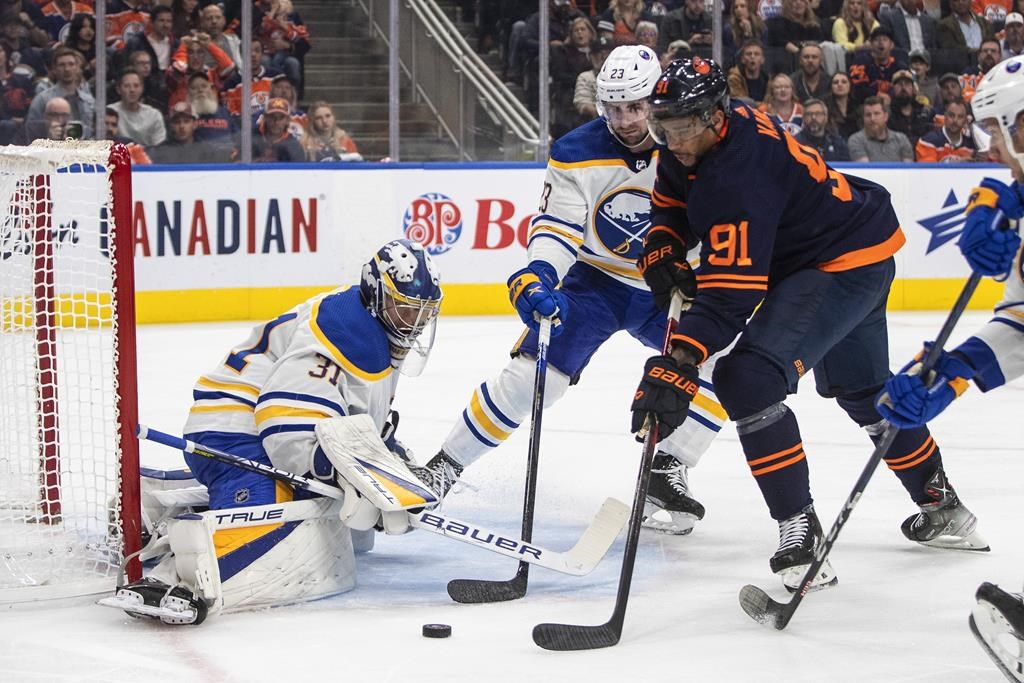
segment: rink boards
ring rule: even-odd
[[[305,164],[284,166],[155,167],[138,169],[133,178],[138,316],[141,323],[267,318],[317,292],[357,280],[363,263],[388,239],[406,237],[423,243],[434,254],[443,276],[446,314],[497,314],[511,312],[504,283],[507,275],[525,264],[530,219],[536,214],[544,175],[543,167],[533,164],[353,164],[341,166]],[[897,256],[898,271],[889,304],[892,310],[939,310],[950,306],[969,272],[956,246],[970,189],[986,175],[1009,181],[1007,170],[994,166],[839,165],[844,172],[876,181],[890,190],[908,242]],[[612,197],[601,199],[600,227],[611,248],[629,242],[633,248],[623,251],[624,264],[635,257],[637,238],[650,223],[633,198]],[[972,308],[990,308],[1002,291],[998,284],[986,281],[972,302]]]

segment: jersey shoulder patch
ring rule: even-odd
[[[315,337],[331,354],[334,360],[350,373],[369,381],[381,380],[392,372],[389,342],[383,328],[377,320],[373,318],[363,305],[358,288],[351,287],[327,295],[315,303],[310,318],[310,326]]]
[[[628,164],[626,151],[614,138],[609,131],[603,118],[598,118],[580,126],[558,139],[551,148],[551,162],[563,165],[569,165],[605,161],[620,162],[624,165]]]

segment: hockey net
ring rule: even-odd
[[[132,253],[130,162],[125,147],[107,142],[35,142],[29,147],[0,147],[0,605],[79,597],[112,590],[122,558],[138,548],[140,538],[138,489],[134,297]],[[129,574],[139,574],[135,564]]]

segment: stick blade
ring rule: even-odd
[[[741,590],[739,594],[740,605],[746,614],[760,624],[773,627],[778,630],[783,630],[789,622],[785,615],[785,606],[772,599],[764,590],[752,585],[746,585]]]
[[[527,574],[523,572],[517,572],[516,576],[508,580],[454,579],[448,583],[447,590],[449,595],[455,602],[467,604],[477,604],[510,601],[519,599],[525,596],[527,591]]]
[[[622,630],[609,623],[596,626],[577,625],[550,623],[542,623],[535,626],[532,633],[533,641],[543,649],[554,651],[573,651],[599,649],[614,646],[619,642]]]

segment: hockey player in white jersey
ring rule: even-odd
[[[990,321],[955,349],[943,352],[931,375],[922,379],[918,360],[912,361],[886,384],[885,397],[878,402],[879,411],[892,423],[902,428],[922,425],[939,414],[973,383],[985,393],[1024,375],[1024,256],[1021,251],[1021,219],[1024,215],[1024,56],[1005,60],[991,69],[980,83],[972,101],[973,114],[982,129],[980,137],[990,137],[990,153],[994,159],[1010,168],[1014,179],[1010,186],[988,177],[971,194],[965,226],[959,241],[961,251],[975,273],[1007,279],[1004,294]],[[976,637],[1009,680],[1024,682],[1024,594],[1012,593],[986,582],[978,588],[970,625]],[[967,522],[957,514],[956,498],[940,490],[933,510],[922,510],[918,534],[940,534]]]
[[[610,53],[597,78],[597,100],[602,116],[566,134],[553,145],[537,215],[532,221],[528,239],[528,265],[508,278],[511,302],[529,328],[512,350],[512,359],[500,375],[479,385],[437,455],[428,465],[444,479],[443,494],[463,469],[507,439],[530,413],[540,317],[554,317],[548,364],[545,405],[553,404],[577,381],[596,350],[614,333],[624,329],[648,347],[661,348],[666,318],[654,302],[636,264],[650,221],[650,202],[659,150],[647,131],[647,98],[661,72],[656,53],[643,46],[622,46]],[[687,468],[695,466],[727,417],[715,397],[710,382],[711,369],[705,366],[700,395],[695,399],[684,427],[663,444],[655,459],[644,526],[675,534],[689,533],[705,509],[689,494]]]
[[[336,447],[322,431],[332,419],[366,415],[372,419],[371,438],[389,427],[388,419],[400,372],[419,370],[432,345],[434,324],[442,296],[438,271],[422,247],[405,239],[386,243],[363,268],[361,282],[314,297],[259,327],[194,384],[193,403],[184,431],[188,440],[281,469],[346,487],[341,475],[347,468],[345,449]],[[406,513],[382,514],[360,493],[358,506],[306,494],[265,476],[185,452],[188,468],[205,488],[210,511],[230,510],[231,515],[189,514],[169,520],[164,537],[170,552],[142,582],[123,587],[106,604],[171,623],[196,623],[209,612],[278,605],[315,599],[352,589],[356,578],[350,528],[368,531],[375,525],[393,534],[408,531]],[[393,468],[405,477],[384,484],[409,507],[438,500],[414,474],[423,469],[403,463],[405,452],[391,430],[384,441],[394,456]]]

